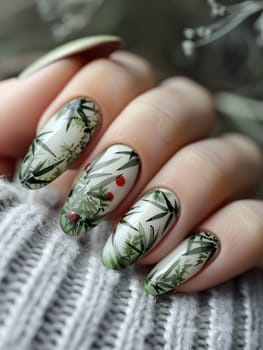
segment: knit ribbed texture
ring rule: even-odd
[[[0,350],[86,350],[90,349],[139,350],[225,350],[234,349],[258,350],[263,349],[263,273],[258,271],[253,271],[223,285],[201,293],[188,295],[180,294],[167,295],[156,298],[145,294],[141,287],[141,280],[145,273],[144,268],[133,268],[120,272],[108,270],[100,263],[100,252],[110,227],[105,223],[78,241],[63,234],[57,224],[57,213],[55,209],[55,196],[48,189],[34,192],[23,190],[17,185],[7,183],[1,180],[0,185],[0,330]]]

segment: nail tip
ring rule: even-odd
[[[33,184],[29,181],[24,178],[19,176],[19,181],[22,187],[28,190],[35,190],[43,188],[46,186],[48,185],[46,184],[39,184],[35,185]],[[30,178],[34,179],[32,175]]]
[[[81,234],[77,232],[72,230],[68,230],[67,228],[62,221],[61,217],[60,220],[59,225],[64,234],[71,237],[76,237],[80,235]]]
[[[101,261],[103,265],[104,266],[109,269],[112,270],[118,271],[120,269],[118,269],[114,266],[110,264],[106,261],[105,262],[102,258]]]
[[[159,295],[153,287],[149,282],[149,280],[148,282],[147,280],[143,282],[142,287],[146,293],[152,296],[156,296]]]
[[[77,234],[72,233],[72,231],[69,231],[64,227],[60,224],[60,227],[63,233],[67,236],[72,237],[76,237],[80,235],[76,233]]]
[[[67,236],[74,237],[79,237],[84,234],[86,234],[94,227],[88,227],[78,224],[81,219],[81,218],[76,212],[72,211],[67,211],[63,208],[62,208],[59,219],[59,225],[61,229]],[[71,216],[71,220],[70,221],[69,217],[70,214],[76,216]]]
[[[59,226],[60,228],[65,235],[70,236],[71,236],[67,230],[63,227],[63,224],[62,226],[60,221]]]
[[[126,267],[124,267],[120,266],[114,259],[116,260],[116,258],[111,256],[111,258],[110,259],[104,255],[104,254],[103,250],[101,256],[101,261],[103,265],[107,268],[112,270],[119,271]]]

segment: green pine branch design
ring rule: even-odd
[[[205,232],[201,232],[191,236],[188,239],[185,253],[178,256],[176,260],[165,269],[162,266],[162,274],[159,270],[158,266],[154,269],[152,271],[145,280],[144,287],[149,293],[158,295],[174,289],[174,288],[182,283],[192,276],[194,270],[196,272],[196,266],[200,266],[201,269],[214,255],[217,249],[218,239],[214,236]]]

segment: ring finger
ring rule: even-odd
[[[143,257],[148,251],[149,253],[139,262],[147,264],[157,263],[182,241],[184,237],[209,215],[225,203],[230,201],[253,193],[262,180],[263,166],[262,156],[256,145],[245,137],[234,135],[227,135],[220,138],[201,141],[187,146],[180,151],[172,158],[166,164],[152,180],[144,191],[144,195],[122,218],[107,241],[102,254],[103,261],[106,266],[117,269],[126,267]],[[180,209],[182,211],[178,220]]]

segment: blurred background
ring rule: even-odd
[[[160,80],[171,75],[183,74],[207,86],[215,95],[218,112],[221,116],[218,130],[231,130],[236,129],[251,136],[263,147],[263,49],[261,44],[263,40],[262,0],[235,1],[193,0],[75,0],[56,1],[52,0],[1,0],[0,23],[0,41],[1,45],[0,56],[0,78],[4,79],[16,75],[27,65],[51,49],[71,39],[94,34],[114,34],[122,37],[126,43],[125,49],[138,53],[151,61],[157,72]],[[185,50],[189,55],[184,54],[182,42],[185,42]]]

